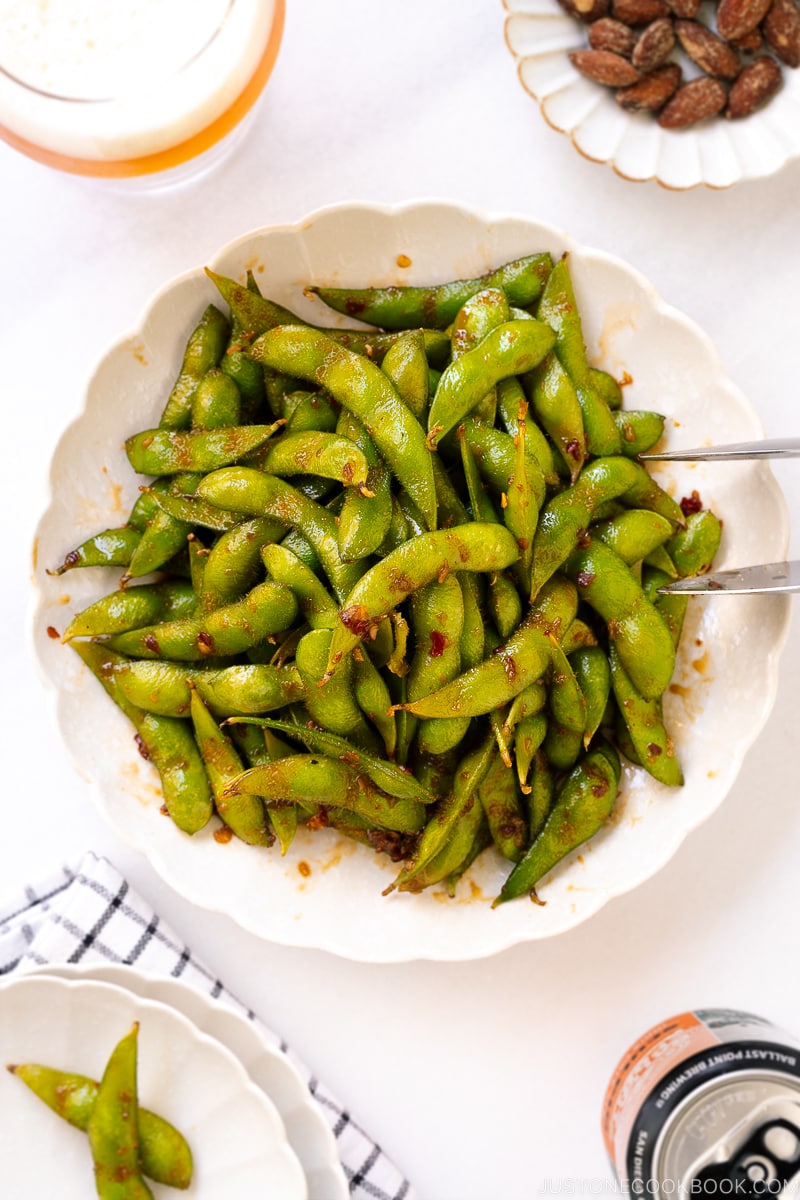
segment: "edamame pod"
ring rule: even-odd
[[[87,1128],[94,1166],[95,1187],[100,1200],[153,1200],[152,1193],[140,1174],[137,1084],[137,1050],[139,1025],[136,1021],[128,1034],[123,1037],[111,1053],[100,1083]]]

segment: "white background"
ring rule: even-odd
[[[469,964],[369,966],[261,943],[222,917],[195,910],[161,883],[144,858],[120,845],[94,808],[61,746],[26,637],[33,530],[45,503],[48,463],[59,435],[81,406],[82,384],[108,343],[133,325],[151,294],[173,275],[204,263],[222,244],[259,225],[297,220],[320,206],[349,199],[394,203],[432,197],[533,216],[568,230],[578,241],[621,255],[649,277],[663,297],[695,319],[715,341],[729,374],[759,411],[767,435],[800,434],[799,161],[772,178],[719,192],[676,193],[620,180],[608,168],[586,162],[546,123],[520,85],[504,39],[501,0],[291,0],[278,67],[247,139],[217,174],[167,195],[120,190],[52,172],[0,146],[0,375],[2,435],[2,615],[0,887],[5,894],[92,849],[109,858],[231,988],[289,1040],[414,1181],[423,1200],[515,1200],[558,1191],[595,1193],[613,1187],[597,1124],[609,1072],[631,1040],[662,1017],[698,1004],[748,1007],[800,1033],[797,902],[800,813],[795,756],[799,747],[796,691],[800,642],[795,622],[784,655],[777,704],[726,802],[655,878],[567,935]],[[800,464],[776,468],[793,516],[800,501]]]

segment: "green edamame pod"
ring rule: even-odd
[[[291,550],[280,544],[266,544],[261,551],[262,560],[270,576],[275,582],[284,584],[291,589],[297,601],[300,612],[312,629],[326,628],[333,629],[338,619],[338,608],[335,601],[316,575]]]
[[[267,664],[238,664],[216,669],[194,668],[186,663],[131,659],[120,662],[115,669],[115,679],[122,695],[138,708],[161,716],[184,717],[190,715],[191,689],[195,688],[217,717],[256,714],[278,709],[304,698],[304,689],[296,669],[290,665],[278,667]]]
[[[452,362],[444,371],[431,404],[428,419],[428,443],[434,446],[470,412],[496,384],[505,378],[529,371],[539,363],[553,346],[555,338],[552,330],[539,321],[512,321],[494,329],[474,348]]]
[[[207,557],[203,577],[203,590],[200,601],[203,612],[209,612],[239,599],[257,583],[260,573],[262,549],[283,536],[286,527],[281,523],[269,518],[255,518],[241,521],[232,529],[224,533],[213,545]]]
[[[591,454],[603,457],[620,454],[620,437],[609,406],[597,389],[590,373],[579,312],[570,275],[566,254],[555,264],[545,286],[537,312],[537,318],[552,328],[555,333],[555,353],[574,387],[582,411],[587,450]]]
[[[353,562],[375,553],[389,534],[393,512],[390,474],[379,458],[372,440],[361,422],[344,407],[337,422],[337,434],[352,441],[363,454],[368,465],[365,491],[350,490],[346,492],[339,517],[338,532],[339,553],[344,561]]]
[[[97,1195],[103,1200],[153,1200],[152,1193],[140,1174],[137,1084],[137,1048],[139,1023],[135,1022],[130,1031],[114,1048],[104,1071],[87,1127],[87,1132],[92,1154]]]
[[[462,593],[463,615],[463,622],[460,646],[462,668],[467,670],[484,660],[484,627],[485,621],[482,609],[483,594],[481,577],[473,573],[461,572],[457,576]]]
[[[538,425],[527,413],[527,399],[521,383],[515,376],[499,382],[496,389],[498,400],[498,414],[505,431],[513,437],[517,435],[520,413],[524,411],[526,446],[526,452],[532,456],[539,465],[548,486],[557,486],[559,479],[552,446]]]
[[[180,1189],[189,1188],[192,1179],[193,1165],[191,1150],[184,1136],[165,1119],[147,1109],[138,1107],[139,1148],[138,1152],[142,1173],[156,1182]],[[61,1071],[38,1064],[29,1063],[7,1067],[9,1071],[19,1079],[54,1112],[74,1127],[85,1132],[97,1098],[100,1083],[88,1077]]]
[[[610,672],[614,695],[622,718],[626,726],[639,763],[656,779],[667,786],[682,786],[683,776],[679,761],[675,755],[674,745],[664,725],[660,699],[646,699],[638,692],[623,665],[616,649],[612,644],[609,650]]]
[[[216,811],[224,823],[241,840],[251,845],[270,845],[273,838],[263,803],[257,795],[243,794],[228,794],[226,786],[243,774],[243,767],[240,759],[229,740],[219,727],[196,690],[191,690],[191,717],[199,750],[205,764],[214,797]]]
[[[289,393],[284,399],[284,414],[286,418],[286,432],[299,433],[310,431],[332,433],[336,430],[338,417],[336,412],[323,394],[304,391]],[[262,369],[252,360],[248,361],[257,369]]]
[[[269,729],[243,723],[229,726],[233,739],[243,752],[249,767],[262,766],[293,753],[292,749]],[[281,855],[285,856],[295,838],[299,820],[298,805],[288,804],[280,807],[265,808],[270,823],[280,845]]]
[[[523,615],[522,601],[516,585],[506,572],[499,572],[490,577],[487,593],[487,608],[493,620],[500,637],[504,640],[511,636],[520,623]]]
[[[191,531],[191,524],[185,520],[174,517],[163,509],[158,502],[163,498],[161,493],[155,492],[156,507],[132,555],[126,571],[122,578],[123,586],[130,578],[139,578],[163,567],[177,554],[185,548],[188,536]],[[188,472],[175,475],[168,485],[168,492],[176,496],[193,492],[199,480],[198,474]]]
[[[242,406],[240,391],[234,379],[219,368],[213,366],[200,380],[192,400],[191,415],[191,424],[194,429],[206,430],[240,426]]]
[[[591,605],[608,624],[609,636],[636,688],[646,699],[655,699],[663,693],[670,682],[675,666],[675,649],[669,632],[661,616],[647,599],[632,572],[615,552],[598,540],[575,550],[565,565],[565,571],[577,584],[579,595]]]
[[[208,371],[219,364],[228,342],[231,328],[230,323],[220,310],[210,304],[187,341],[180,372],[172,388],[159,423],[161,429],[186,429],[190,426],[193,400],[200,382]]]
[[[605,401],[613,413],[622,407],[623,399],[622,386],[611,374],[599,368],[590,367],[589,374],[591,383],[595,390]]]
[[[527,801],[531,844],[538,837],[553,806],[555,795],[555,776],[546,754],[542,749],[537,749],[532,756],[529,775],[530,783],[528,787],[522,789]]]
[[[645,453],[656,445],[662,437],[665,421],[664,416],[648,410],[628,410],[614,412],[613,416],[620,436],[620,453],[627,456],[635,456]]]
[[[251,516],[270,517],[298,530],[312,545],[321,562],[339,600],[343,600],[363,573],[362,565],[344,563],[339,554],[336,519],[332,512],[311,500],[283,480],[246,467],[228,467],[207,475],[198,486],[198,494],[212,503]]]
[[[551,643],[536,627],[523,625],[507,642],[497,648],[491,656],[433,693],[414,702],[403,705],[406,710],[420,717],[466,716],[480,716],[511,700],[529,685],[543,676],[551,660]]]
[[[127,526],[112,528],[93,535],[67,553],[62,564],[58,567],[47,572],[54,576],[59,576],[74,568],[95,566],[112,567],[120,566],[127,567],[142,537],[141,531]]]
[[[425,866],[416,871],[412,877],[397,884],[397,890],[403,892],[418,893],[447,879],[449,888],[453,879],[467,862],[473,860],[477,853],[474,849],[477,843],[481,850],[488,842],[479,834],[487,828],[484,813],[480,803],[472,802],[465,805],[459,820],[438,852]]]
[[[528,841],[528,824],[523,811],[514,773],[507,768],[501,756],[497,754],[478,790],[480,803],[486,816],[491,837],[501,854],[510,861],[515,862],[520,860]]]
[[[475,522],[470,525],[423,534],[404,543],[364,574],[347,597],[331,645],[331,655],[327,673],[331,674],[345,656],[389,613],[412,593],[435,579],[443,579],[451,571],[500,571],[516,560],[519,552],[513,536],[500,525]]]
[[[113,650],[139,658],[160,658],[181,661],[200,661],[215,655],[232,655],[240,653],[263,641],[271,635],[291,627],[298,614],[298,606],[291,591],[283,585],[267,581],[254,587],[243,599],[198,616],[186,617],[117,635],[108,642]]]
[[[543,253],[518,259],[480,277],[425,287],[413,286],[358,289],[318,287],[309,289],[334,310],[387,329],[405,329],[423,326],[446,329],[466,301],[474,294],[487,288],[500,288],[511,303],[523,308],[537,299],[552,266],[550,254]]]
[[[537,419],[560,451],[568,468],[571,480],[574,483],[587,456],[587,449],[582,409],[574,386],[555,353],[550,353],[537,369],[523,379],[523,385]]]
[[[325,673],[332,636],[330,629],[319,628],[304,635],[297,646],[295,660],[297,668],[306,690],[306,707],[313,720],[325,730],[351,740],[366,749],[375,751],[377,747],[375,736],[367,724],[355,698],[353,686],[353,663],[349,658],[340,672],[321,689],[319,685]]]
[[[353,669],[353,689],[356,702],[363,713],[375,726],[380,734],[388,757],[393,760],[397,744],[397,729],[395,715],[391,712],[392,700],[388,686],[367,652],[361,651],[354,654]]]
[[[126,454],[133,469],[141,474],[158,476],[186,472],[206,473],[232,464],[252,454],[267,442],[283,423],[277,422],[270,425],[257,425],[202,429],[190,432],[160,429],[145,430],[127,439],[125,443]]]
[[[680,577],[689,577],[693,575],[703,573],[709,569],[719,548],[721,537],[721,526],[719,520],[712,511],[707,509],[690,514],[686,519],[686,528],[672,537],[666,547],[674,563]]]
[[[61,639],[65,642],[77,637],[93,637],[124,632],[165,619],[182,616],[191,612],[196,604],[196,598],[191,584],[181,580],[168,580],[157,584],[131,587],[113,592],[85,608],[72,619]]]
[[[569,655],[568,659],[584,698],[585,708],[585,720],[584,747],[587,747],[602,723],[611,690],[611,674],[608,657],[599,646],[586,646],[575,650]]]
[[[209,782],[198,750],[187,721],[145,713],[129,702],[118,685],[115,671],[124,660],[104,644],[75,641],[70,644],[136,729],[140,752],[153,763],[160,776],[165,808],[176,825],[184,832],[190,834],[197,832],[206,825],[212,814],[212,801]]]
[[[529,771],[546,736],[548,728],[548,720],[544,712],[533,712],[520,720],[516,728],[514,745],[516,772],[521,791],[526,795],[530,795],[532,786],[528,784]],[[531,837],[533,834],[533,819],[531,819]],[[532,806],[529,800],[529,811]]]
[[[417,503],[430,529],[436,528],[436,502],[431,457],[422,428],[410,410],[398,396],[389,380],[374,363],[339,346],[323,334],[296,324],[271,330],[260,336],[250,350],[256,360],[280,370],[289,370],[324,387],[337,401],[362,421],[386,463]]]
[[[398,798],[416,800],[424,804],[431,804],[438,798],[409,771],[395,764],[369,754],[360,747],[334,734],[305,725],[274,719],[265,718],[231,722],[237,726],[248,723],[254,723],[264,728],[267,733],[276,730],[300,742],[309,749],[331,758],[341,758],[352,765],[357,771],[367,775],[380,790]]]
[[[560,791],[540,833],[522,859],[512,871],[495,901],[494,906],[525,894],[535,895],[536,884],[560,861],[599,830],[610,814],[616,797],[620,771],[619,759],[612,747],[605,743],[589,752],[571,772]]]
[[[636,464],[621,456],[597,459],[585,467],[574,484],[556,495],[542,510],[533,543],[532,578],[531,600],[535,598],[542,586],[563,564],[589,526],[594,510],[598,505],[629,491],[638,478]]]
[[[270,446],[261,464],[262,469],[268,473],[282,477],[300,474],[308,474],[338,481],[346,487],[366,488],[368,465],[366,458],[359,448],[350,440],[331,433],[314,432],[284,434]]]
[[[241,514],[221,509],[195,496],[193,491],[200,479],[199,474],[193,474],[179,477],[182,481],[179,487],[186,487],[185,491],[173,490],[155,493],[157,507],[179,527],[188,530],[197,526],[216,532],[228,532],[241,521]],[[192,537],[191,533],[187,532],[186,537]],[[151,491],[149,487],[142,491]]]
[[[671,522],[659,514],[647,509],[629,509],[616,516],[592,526],[592,534],[614,550],[628,566],[644,560],[658,547],[662,546],[673,534],[674,528]]]
[[[304,805],[329,804],[356,812],[381,828],[412,833],[420,829],[425,821],[425,807],[417,801],[393,797],[379,791],[370,780],[360,776],[346,763],[314,754],[297,754],[276,760],[269,764],[250,769],[226,787],[226,795],[255,794],[262,797],[268,805],[290,802]]]
[[[412,620],[416,645],[406,682],[406,698],[412,701],[442,686],[458,675],[461,668],[461,643],[464,621],[464,602],[458,576],[450,575],[441,582],[434,580],[415,593],[412,600]],[[434,721],[422,721],[417,728],[417,744],[420,753],[441,755],[461,742],[469,724],[469,718],[445,717]]]
[[[422,425],[426,420],[429,400],[430,372],[425,350],[425,341],[421,330],[412,330],[402,334],[387,351],[380,366],[390,380],[401,399]]]

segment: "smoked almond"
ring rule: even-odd
[[[691,19],[696,17],[701,7],[701,0],[667,0],[670,9],[675,16],[682,19]]]
[[[571,16],[584,23],[591,23],[605,16],[609,9],[609,0],[558,0],[561,7]]]
[[[660,66],[666,61],[675,45],[675,34],[672,20],[665,17],[655,21],[646,27],[640,36],[632,53],[631,59],[634,66],[642,73],[650,72]]]
[[[726,40],[740,38],[759,25],[766,15],[770,7],[771,0],[721,0],[717,7],[716,20],[717,30],[720,36]]]
[[[704,25],[696,21],[680,20],[675,23],[675,32],[685,52],[706,74],[720,78],[733,79],[737,76],[742,66],[736,51]]]
[[[658,19],[669,15],[669,8],[664,0],[612,0],[611,9],[611,15],[617,20],[631,26],[645,26]]]
[[[800,11],[793,0],[773,0],[762,27],[765,39],[777,57],[787,65],[793,68],[800,66]]]
[[[609,51],[629,58],[637,41],[637,35],[630,27],[610,17],[605,17],[593,23],[589,28],[588,36],[590,45],[593,49]]]
[[[618,104],[627,111],[647,111],[656,112],[661,109],[675,92],[682,82],[682,70],[678,64],[668,64],[644,76],[635,84],[617,91],[615,97]]]
[[[608,51],[590,49],[576,51],[569,54],[569,59],[580,73],[597,83],[616,88],[627,86],[637,81],[640,75],[629,61],[621,56]]]
[[[721,113],[727,102],[727,91],[718,80],[708,77],[701,77],[690,81],[678,89],[662,110],[658,117],[659,126],[669,129],[683,129]]]
[[[780,87],[782,77],[780,68],[774,59],[767,55],[760,57],[744,68],[730,90],[725,116],[734,119],[746,117],[770,99]]]

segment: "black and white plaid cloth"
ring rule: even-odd
[[[221,999],[258,1024],[263,1035],[289,1057],[304,1079],[334,1133],[351,1195],[359,1200],[416,1200],[416,1192],[375,1142],[351,1118],[344,1107],[272,1031],[232,996],[215,976],[132,889],[110,862],[89,852],[76,869],[63,868],[51,878],[26,888],[23,893],[0,905],[0,976],[36,965],[85,962],[134,964],[143,971],[178,978],[212,997]],[[309,1200],[329,1200],[323,1196],[312,1196]]]

